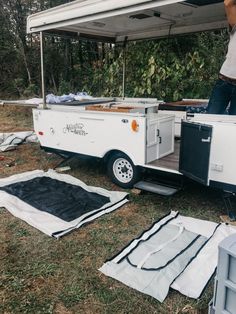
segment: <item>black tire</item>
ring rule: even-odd
[[[139,180],[140,174],[139,168],[135,166],[132,161],[128,156],[123,153],[116,153],[112,155],[108,161],[107,166],[107,171],[108,175],[112,181],[114,183],[119,186],[123,188],[132,188],[135,183]]]

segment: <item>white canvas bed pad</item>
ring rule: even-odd
[[[127,197],[128,194],[123,192],[110,191],[98,187],[88,186],[78,179],[66,174],[60,174],[53,170],[46,171],[38,170],[28,172],[11,176],[11,177],[0,179],[0,187],[4,187],[15,183],[28,181],[35,178],[44,177],[53,179],[78,186],[89,192],[96,193],[109,198],[110,202],[101,207],[89,212],[70,222],[65,221],[49,213],[37,209],[31,206],[17,197],[0,190],[0,206],[5,208],[15,216],[23,220],[32,226],[50,236],[57,238],[59,238],[75,229],[77,229],[86,224],[103,215],[114,211],[128,202]]]
[[[168,293],[170,287],[191,298],[199,298],[204,290],[215,271],[217,264],[218,250],[218,246],[221,241],[228,236],[236,232],[236,228],[231,226],[192,218],[179,215],[178,212],[172,212],[155,223],[146,231],[134,240],[117,255],[112,259],[106,262],[99,270],[106,275],[118,280],[131,287],[141,292],[152,296],[161,302],[163,302]],[[173,263],[168,255],[170,251],[164,249],[171,241],[162,239],[163,242],[160,246],[157,242],[156,250],[153,250],[153,244],[150,240],[164,225],[174,226],[198,235],[200,236],[199,240],[203,239],[202,243],[199,243],[199,249],[190,251],[186,250],[180,251]],[[166,265],[171,265],[172,267],[163,267],[161,277],[155,269],[140,268],[144,261],[148,259],[154,253],[149,263],[154,263],[155,257],[157,251],[156,260],[156,264],[160,263],[160,259],[166,259]],[[172,247],[168,248],[171,250],[178,244],[176,240],[180,234],[174,233],[178,235],[173,238]],[[137,250],[139,245],[146,242],[146,248]],[[178,239],[184,243],[187,239],[182,237]],[[137,261],[136,266],[131,262],[136,258]],[[189,264],[186,259],[186,253],[188,253]],[[185,255],[180,259],[183,251]],[[143,260],[142,253],[146,255]],[[137,256],[140,251],[140,257]]]

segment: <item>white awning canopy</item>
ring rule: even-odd
[[[85,38],[110,42],[118,42],[161,37],[172,35],[183,34],[208,30],[213,30],[223,28],[227,26],[224,8],[222,0],[155,0],[153,1],[147,0],[77,0],[72,2],[44,11],[29,16],[27,22],[27,33],[41,32],[41,31],[58,33],[71,33],[81,38]]]

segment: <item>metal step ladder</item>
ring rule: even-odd
[[[182,189],[182,185],[180,186],[174,186],[166,185],[162,183],[158,182],[140,181],[134,185],[134,188],[144,191],[150,192],[165,196],[171,196],[178,192],[178,191]]]

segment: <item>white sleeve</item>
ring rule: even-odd
[[[229,30],[231,36],[232,35],[236,32],[236,23],[233,27],[229,26]]]

